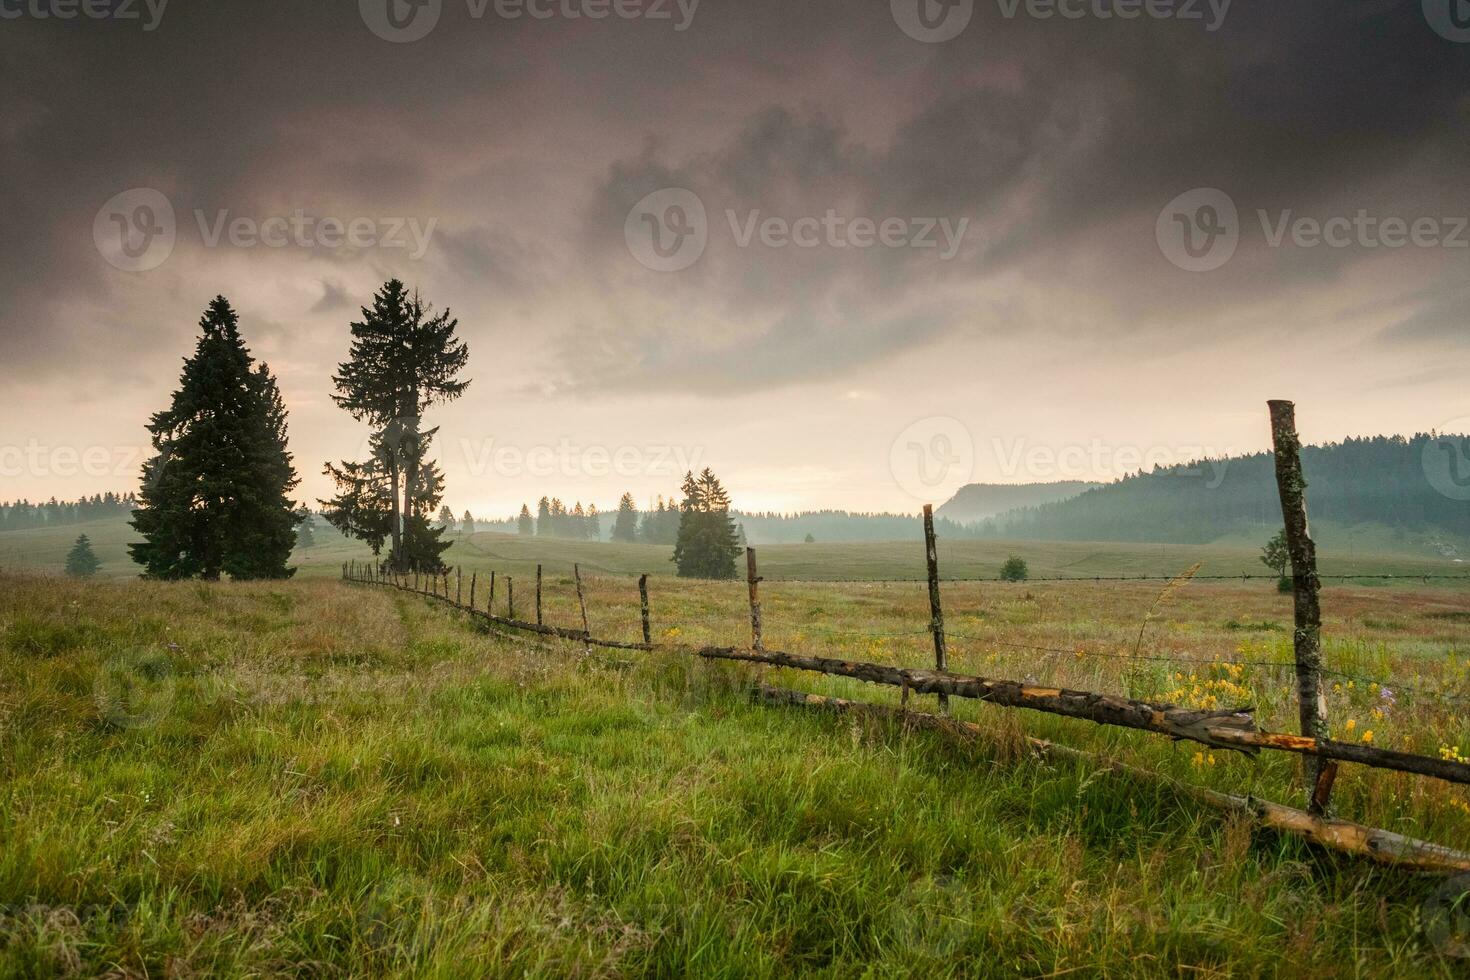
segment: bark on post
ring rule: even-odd
[[[536,570],[535,599],[536,621],[537,625],[543,625],[542,588],[542,565],[538,563]]]
[[[514,609],[513,586],[513,577],[507,576],[506,581],[508,609],[507,618],[514,619],[515,614]]]
[[[758,585],[761,579],[757,572],[757,561],[754,547],[746,547],[747,577],[752,635],[752,648],[758,651],[763,650],[762,625],[762,613],[759,595]]]
[[[940,598],[936,539],[934,530],[932,505],[925,504],[923,510],[923,523],[925,536],[928,589],[931,617],[930,627],[933,637],[935,652],[935,670],[947,671],[947,658],[943,616]],[[938,699],[941,711],[948,713],[948,696],[941,692]]]
[[[1275,454],[1275,470],[1292,572],[1295,624],[1294,641],[1301,735],[1318,740],[1328,739],[1325,693],[1321,678],[1321,618],[1319,596],[1321,585],[1316,566],[1315,546],[1309,533],[1305,493],[1306,482],[1301,468],[1300,445],[1294,415],[1294,403],[1284,400],[1268,401]],[[1307,764],[1307,799],[1310,812],[1320,814],[1326,811],[1325,792],[1319,804],[1318,784],[1323,763],[1314,757]]]
[[[462,605],[462,568],[456,567],[456,593],[455,601],[456,605]]]
[[[472,571],[469,608],[472,610],[476,608],[476,603],[475,599],[476,595],[477,573]]]
[[[578,564],[574,562],[574,577],[577,596],[580,610],[584,643],[584,649],[587,653],[591,653],[590,636],[591,636],[583,587]]]
[[[640,576],[639,582],[641,622],[643,641],[645,645],[651,646],[651,632],[649,598],[647,582],[649,576],[645,573]]]
[[[494,602],[496,587],[496,572],[492,569],[490,580],[489,589],[489,593],[487,601],[487,611],[494,616]]]

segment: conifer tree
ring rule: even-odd
[[[362,319],[350,325],[353,339],[348,358],[334,375],[335,401],[355,418],[368,423],[374,429],[374,458],[386,478],[389,501],[390,560],[401,570],[418,554],[438,556],[446,547],[435,534],[430,541],[407,542],[407,533],[422,534],[431,529],[423,491],[434,481],[421,477],[421,470],[435,468],[426,451],[436,430],[423,430],[423,414],[435,404],[459,398],[471,382],[457,379],[468,360],[468,348],[456,335],[458,323],[447,309],[436,316],[417,294],[410,295],[402,282],[393,278],[375,294],[372,306],[362,308]]]
[[[298,482],[287,447],[287,416],[275,379],[264,364],[257,365],[238,333],[238,316],[222,295],[211,302],[200,322],[201,334],[192,357],[187,359],[169,409],[154,414],[148,425],[156,455],[143,465],[143,484],[131,522],[145,540],[128,546],[133,560],[144,566],[145,577],[173,579],[196,577],[213,580],[225,573],[236,579],[285,578],[295,571],[287,566],[299,518],[288,495]]]
[[[334,480],[339,493],[330,499],[319,501],[323,506],[323,514],[327,521],[344,535],[361,540],[368,544],[374,556],[378,556],[390,533],[393,514],[392,507],[393,501],[385,469],[375,456],[366,463],[344,461],[340,469],[328,463],[323,471]]]
[[[729,514],[730,501],[726,492],[711,470],[707,468],[697,477],[687,472],[682,489],[684,499],[679,509],[680,519],[678,534],[672,559],[678,567],[678,576],[716,579],[736,578],[736,560],[739,548],[735,525]]]
[[[474,518],[470,511],[466,509],[460,522],[461,533],[467,535],[473,535],[476,530],[476,523]]]
[[[552,523],[549,499],[544,495],[539,501],[535,529],[537,535],[551,536],[554,532]]]
[[[438,526],[445,531],[449,533],[454,533],[457,527],[457,522],[451,509],[446,504],[441,507],[438,516]]]
[[[587,510],[584,524],[585,536],[588,540],[601,541],[601,515],[595,504],[589,504]]]
[[[313,525],[314,521],[310,512],[304,508],[297,513],[300,519],[296,532],[296,548],[306,550],[316,546]]]
[[[65,575],[76,578],[89,578],[95,575],[102,565],[94,553],[87,535],[82,534],[76,540],[73,546],[68,553],[65,564]]]
[[[632,495],[625,492],[620,499],[611,533],[611,541],[633,542],[638,539],[638,516]]]
[[[534,520],[527,505],[523,504],[517,523],[518,527],[518,532],[520,535],[529,536],[536,533],[536,525]]]

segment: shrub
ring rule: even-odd
[[[1026,581],[1029,577],[1029,570],[1026,562],[1018,556],[1011,555],[1002,566],[1000,572],[1000,579],[1007,582],[1017,582]]]

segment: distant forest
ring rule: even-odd
[[[1130,476],[1061,502],[1015,510],[972,526],[983,536],[1032,539],[1205,543],[1240,531],[1280,526],[1281,520],[1272,453],[1266,452],[1223,460],[1193,462]],[[1346,524],[1377,523],[1394,529],[1435,530],[1470,536],[1470,504],[1437,491],[1426,474],[1426,459],[1457,481],[1462,475],[1457,465],[1443,460],[1442,437],[1421,434],[1408,438],[1402,436],[1358,438],[1301,450],[1311,519]]]
[[[135,506],[134,494],[119,495],[110,492],[73,501],[58,501],[54,497],[43,503],[31,503],[23,499],[12,503],[0,502],[0,531],[20,530],[77,524],[129,514]]]

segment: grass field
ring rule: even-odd
[[[1117,729],[957,702],[955,712],[986,730],[978,744],[750,704],[744,693],[756,672],[667,653],[585,657],[579,646],[510,640],[421,597],[311,576],[277,584],[90,582],[3,574],[0,591],[0,975],[319,975],[771,976],[781,975],[1460,976],[1466,965],[1424,922],[1443,902],[1444,883],[1333,856],[1198,807],[1167,778],[1296,803],[1296,762],[1280,755],[1253,761]],[[1277,667],[1233,668],[1213,661],[1283,662],[1288,658],[1290,602],[1266,583],[1193,583],[1141,631],[1156,584],[947,584],[953,668],[1186,702],[1256,702],[1264,725],[1291,730],[1289,675]],[[1402,681],[1393,693],[1339,676],[1329,707],[1336,734],[1424,752],[1470,750],[1466,706],[1440,697],[1470,689],[1470,604],[1464,591],[1336,586],[1326,593],[1328,666],[1349,674]],[[916,665],[928,661],[925,594],[913,584],[769,584],[764,592],[769,645]],[[1334,796],[1343,816],[1452,845],[1470,847],[1470,799],[1461,787],[1347,766]],[[657,581],[652,601],[657,639],[739,642],[746,636],[743,585]],[[587,581],[594,632],[624,639],[637,635],[636,592],[626,578],[596,575]],[[1078,764],[1041,764],[1018,747],[1024,732],[1157,770],[1165,779],[1137,780]],[[770,682],[891,703],[895,693],[849,682],[768,672]],[[545,580],[549,622],[577,622],[570,582],[558,571]]]
[[[1182,545],[1121,543],[948,540],[939,541],[942,574],[947,578],[994,578],[1008,555],[1021,554],[1035,577],[1147,575],[1173,576],[1196,562],[1203,562],[1202,575],[1267,574],[1259,561],[1260,545],[1236,544]],[[575,561],[587,571],[600,574],[672,576],[671,548],[653,545],[573,541],[486,532],[456,537],[444,560],[470,572],[527,575],[540,562],[548,572],[569,573]],[[762,575],[768,579],[824,581],[918,579],[926,574],[921,536],[912,541],[765,545],[758,548]],[[79,533],[87,533],[103,565],[103,577],[135,578],[139,568],[127,557],[126,544],[137,539],[123,518],[75,526],[0,533],[0,569],[61,571],[66,553]],[[1320,548],[1323,574],[1386,573],[1398,575],[1465,575],[1470,581],[1470,564],[1394,548],[1388,535],[1359,535],[1375,549]],[[300,576],[338,575],[343,560],[371,560],[368,548],[328,530],[317,533],[318,545],[292,556]]]

